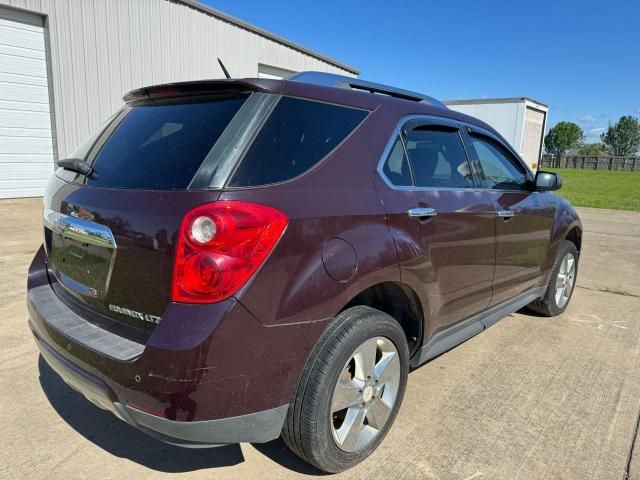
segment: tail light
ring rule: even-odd
[[[225,299],[237,292],[251,277],[264,261],[273,249],[287,226],[288,220],[283,213],[273,208],[262,205],[238,201],[221,201],[199,206],[188,212],[183,219],[178,240],[172,289],[172,301],[189,303],[210,303]]]

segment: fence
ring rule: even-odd
[[[546,168],[570,168],[583,169],[629,171],[640,172],[640,157],[626,157],[604,156],[565,156],[559,157],[551,155],[543,155],[541,161],[541,167]]]

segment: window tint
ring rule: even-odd
[[[502,148],[490,140],[474,136],[471,139],[471,143],[475,151],[484,175],[483,184],[483,188],[500,189],[526,189],[527,185],[527,179],[524,169],[521,165],[514,163],[518,160],[510,158],[512,156]]]
[[[246,99],[246,95],[199,102],[183,103],[172,102],[133,107],[108,139],[94,161],[94,167],[98,175],[98,179],[87,179],[87,184],[97,186],[121,188],[158,189],[185,189],[204,159],[234,115]]]
[[[457,130],[438,128],[423,128],[419,127],[410,132],[407,138],[407,149],[414,175],[416,187],[425,187],[470,188],[474,186],[472,174],[463,145]]]
[[[98,138],[99,138],[116,116],[120,114],[121,110],[117,111],[101,124],[79,145],[76,148],[67,158],[76,158],[80,159],[85,160],[90,150],[93,146]]]
[[[400,138],[398,137],[395,142],[383,167],[383,171],[388,180],[394,185],[399,186],[412,186],[413,184],[411,173],[407,158]]]
[[[241,162],[229,184],[233,187],[263,185],[288,180],[303,173],[315,165],[348,136],[367,115],[367,111],[344,107],[318,102],[287,97],[283,97],[278,103]]]

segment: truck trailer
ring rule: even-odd
[[[446,100],[442,102],[451,109],[477,118],[485,122],[494,128],[507,140],[534,171],[537,169],[542,151],[542,147],[548,112],[548,106],[526,97],[514,98],[475,99],[461,100]]]

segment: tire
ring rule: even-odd
[[[375,450],[382,441],[393,423],[398,412],[405,391],[409,367],[409,355],[406,337],[398,322],[385,313],[366,306],[355,306],[340,313],[318,342],[306,365],[289,408],[282,434],[283,439],[290,449],[305,461],[326,472],[335,473],[345,470],[361,462]],[[350,405],[340,411],[341,405]],[[373,363],[364,360],[373,358]]]
[[[572,242],[565,240],[560,247],[545,294],[541,299],[533,302],[526,307],[530,310],[544,316],[550,317],[559,315],[564,312],[568,305],[574,290],[578,271],[579,257],[579,253],[576,247]],[[558,297],[558,289],[565,278],[568,283],[564,287],[569,289]],[[573,265],[568,275],[565,271],[568,265],[563,263],[566,258],[568,260],[573,258]]]

